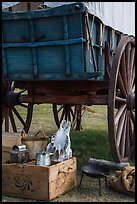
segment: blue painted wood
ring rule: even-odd
[[[2,78],[8,80],[38,80],[87,80],[95,79],[97,80],[104,79],[105,57],[104,47],[107,40],[111,45],[112,42],[111,28],[106,26],[103,39],[103,51],[101,56],[100,53],[100,40],[99,36],[100,30],[100,21],[95,18],[93,23],[93,16],[89,13],[89,20],[90,34],[92,41],[97,67],[97,71],[95,72],[91,50],[87,46],[86,32],[85,15],[87,11],[86,7],[81,3],[75,3],[73,4],[65,5],[61,7],[43,10],[24,12],[3,12],[2,16],[3,36],[3,40],[2,44],[3,50],[3,73]],[[119,33],[115,31],[114,40],[114,51],[115,51],[119,38]],[[80,8],[75,6],[79,4]],[[112,56],[111,61],[112,63]]]
[[[37,61],[37,57],[35,48],[32,48],[32,59],[33,73],[33,77],[36,78],[38,73]],[[31,38],[31,43],[35,42],[35,38],[34,29],[33,21],[29,19],[30,28]]]
[[[5,51],[6,50],[2,49],[2,77],[5,79],[9,78],[8,77],[8,73],[6,59]]]
[[[71,75],[70,64],[70,60],[69,49],[69,45],[65,45],[64,48],[65,46],[65,51],[66,65],[66,76],[70,76]],[[67,16],[63,16],[64,30],[64,39],[68,39],[68,27]]]
[[[52,45],[50,46],[63,45],[68,45],[81,43],[86,42],[86,40],[82,38],[76,38],[78,39],[73,39],[63,40],[55,41],[39,42],[22,43],[4,43],[2,44],[3,48],[11,48],[26,47],[37,47],[48,46]]]

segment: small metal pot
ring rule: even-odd
[[[43,150],[42,152],[38,152],[36,155],[36,165],[43,166],[47,166],[51,165],[51,157],[50,159],[51,153],[49,153]]]
[[[13,146],[11,151],[10,152],[10,163],[25,163],[29,161],[29,154],[28,150],[27,150],[25,145],[23,144],[18,144],[20,145],[15,145]]]

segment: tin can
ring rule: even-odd
[[[38,152],[36,155],[36,165],[43,166],[47,166],[51,165],[50,153],[47,152],[43,150],[42,152]]]

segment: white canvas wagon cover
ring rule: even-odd
[[[98,17],[103,23],[104,24],[111,27],[115,30],[117,30],[125,34],[134,35],[135,37],[135,2],[81,2],[86,6],[90,13]],[[49,7],[56,7],[61,6],[65,4],[69,4],[76,3],[78,2],[45,2],[43,3]],[[2,8],[4,9],[8,7],[13,6],[22,2],[2,2]]]

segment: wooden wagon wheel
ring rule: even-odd
[[[32,103],[26,104],[23,103],[18,105],[15,105],[15,96],[14,98],[15,88],[14,83],[8,82],[2,82],[2,120],[3,128],[5,132],[13,131],[14,132],[18,132],[18,126],[17,128],[18,122],[22,125],[22,130],[23,128],[25,132],[28,133],[30,126],[32,118],[33,109],[33,105]],[[23,115],[25,116],[20,116],[22,115],[18,112],[21,111],[17,109],[20,107],[24,108],[23,109]],[[16,93],[18,94],[22,93],[20,91]],[[8,102],[5,101],[9,100],[8,101]],[[7,98],[8,95],[8,100]]]
[[[72,126],[71,124],[72,129],[79,130],[81,130],[82,129],[81,124],[81,111],[82,105],[75,105],[63,104],[61,105],[53,104],[53,112],[55,121],[58,128],[59,128],[60,124],[63,119],[68,120],[72,122]]]
[[[135,38],[132,36],[124,35],[120,41],[117,47],[115,56],[114,56],[111,74],[109,87],[108,94],[108,122],[109,140],[113,156],[116,162],[128,162],[130,159],[133,148],[134,150],[135,136],[134,128],[135,120]]]

